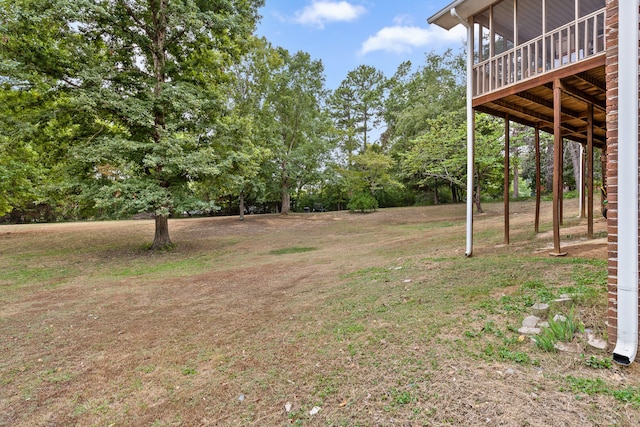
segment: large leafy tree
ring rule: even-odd
[[[221,88],[226,79],[225,69],[241,57],[257,19],[257,10],[264,0],[68,0],[36,2],[27,0],[9,1],[2,0],[0,4],[5,20],[0,30],[0,41],[3,64],[2,74],[17,82],[46,78],[52,89],[72,94],[74,107],[83,119],[83,127],[76,135],[74,158],[85,165],[85,189],[93,195],[99,206],[107,206],[124,211],[151,211],[155,212],[156,230],[152,248],[159,249],[171,245],[168,227],[168,218],[172,210],[181,209],[189,199],[193,181],[219,173],[220,151],[216,145],[221,128],[220,119],[229,105]]]
[[[227,120],[230,124],[223,138],[227,141],[224,145],[226,149],[220,175],[214,182],[220,194],[238,198],[240,219],[244,219],[245,203],[246,198],[264,201],[267,184],[262,173],[271,158],[271,151],[268,145],[270,128],[262,122],[261,115],[273,71],[283,65],[283,60],[276,50],[264,38],[252,38],[250,49],[240,62],[234,65],[230,71],[231,83],[227,85],[228,91],[227,95],[231,105],[231,112]]]
[[[465,100],[465,64],[463,56],[455,54],[450,50],[440,55],[432,52],[426,55],[424,64],[419,67],[415,72],[411,73],[411,63],[407,62],[400,65],[396,73],[390,80],[390,91],[385,103],[385,109],[384,118],[388,128],[383,135],[383,139],[392,147],[391,151],[395,154],[405,152],[411,146],[410,141],[428,131],[431,126],[429,120],[435,119],[443,114],[463,109]]]
[[[40,179],[40,169],[38,165],[38,154],[34,147],[25,137],[32,129],[28,123],[23,123],[17,116],[16,111],[23,115],[30,111],[35,99],[27,94],[12,88],[7,84],[3,84],[0,88],[0,216],[10,213],[14,209],[22,207],[35,198],[35,183]]]
[[[434,196],[434,203],[438,203],[438,187],[445,183],[452,188],[463,187],[466,174],[465,165],[466,154],[464,141],[465,135],[465,128],[458,112],[453,112],[441,115],[437,118],[428,120],[428,131],[411,141],[410,149],[401,154],[400,166],[405,178],[422,190],[432,189]]]
[[[284,49],[276,49],[283,62],[273,72],[266,88],[262,111],[260,116],[261,124],[267,132],[262,134],[266,141],[271,152],[273,178],[281,195],[281,214],[290,213],[292,192],[301,189],[304,185],[319,179],[322,166],[330,154],[331,142],[331,124],[324,103],[328,94],[324,86],[324,71],[321,61],[312,59],[308,53],[298,52],[292,55]]]

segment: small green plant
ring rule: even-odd
[[[412,402],[415,400],[414,398],[409,391],[400,391],[396,389],[392,389],[390,392],[394,404],[400,405],[404,405]]]
[[[538,335],[534,337],[535,342],[538,348],[548,352],[556,352],[555,345],[557,340],[553,333],[548,333],[546,328]]]
[[[499,355],[501,360],[506,361],[512,361],[521,364],[526,364],[530,363],[530,358],[526,353],[517,351],[512,351],[505,347],[501,347],[499,351]]]
[[[637,407],[640,406],[640,389],[636,387],[628,387],[620,389],[611,386],[601,379],[597,379],[579,378],[570,376],[566,378],[570,386],[571,391],[575,393],[583,393],[589,395],[599,394],[612,396],[617,400],[623,403],[629,403]]]
[[[549,320],[549,326],[542,329],[541,333],[534,337],[537,346],[544,351],[555,352],[555,344],[558,342],[570,342],[573,338],[575,332],[583,330],[582,326],[576,319],[574,315],[574,308],[572,307],[567,317],[559,318],[558,320],[552,319]]]
[[[599,358],[593,354],[587,359],[583,353],[581,356],[583,360],[585,365],[595,369],[610,369],[612,366],[612,362],[610,358]]]
[[[195,368],[187,366],[184,366],[181,371],[183,375],[187,376],[192,375],[196,375],[197,372]]]

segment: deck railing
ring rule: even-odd
[[[488,93],[537,76],[549,71],[590,58],[605,51],[604,27],[605,21],[605,9],[602,9],[554,30],[500,54],[474,65],[473,70],[474,83],[473,88],[474,98]]]

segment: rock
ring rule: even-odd
[[[554,346],[557,350],[564,352],[575,353],[580,353],[581,349],[580,345],[576,343],[557,342]]]
[[[594,335],[590,333],[588,334],[587,335],[587,343],[592,347],[601,350],[606,350],[608,345],[608,343],[602,339],[598,338]]]
[[[540,318],[534,315],[530,315],[532,316],[528,316],[523,320],[522,325],[523,327],[534,328],[535,328],[540,320]]]
[[[562,297],[552,301],[552,303],[556,305],[563,306],[569,305],[573,302],[572,298],[562,298]]]
[[[549,322],[545,321],[546,322],[540,322],[538,325],[538,327],[543,328],[548,328],[549,326]]]
[[[558,351],[569,352],[572,350],[566,343],[560,342],[558,342],[554,344],[554,348],[558,350]]]
[[[532,307],[533,316],[534,315],[543,318],[547,315],[549,309],[549,305],[544,303],[535,303]]]
[[[314,406],[310,411],[310,415],[312,416],[318,414],[320,412],[321,408],[317,406]]]
[[[541,329],[540,328],[532,327],[526,327],[524,326],[520,328],[519,327],[518,331],[520,334],[527,335],[536,335],[540,333],[541,331]]]
[[[292,407],[292,403],[290,402],[286,402],[285,407],[286,414],[287,413],[289,413],[291,411]]]
[[[556,322],[566,322],[567,320],[566,316],[560,314],[556,314],[553,319]]]

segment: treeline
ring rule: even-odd
[[[363,211],[392,206],[463,201],[466,190],[466,149],[464,60],[461,53],[426,54],[424,64],[403,63],[392,77],[364,64],[349,72],[336,90],[327,90],[322,62],[303,52],[292,53],[252,36],[263,0],[190,2],[92,1],[64,0],[54,2],[0,1],[3,20],[0,26],[0,213],[8,221],[51,221],[89,219],[126,218],[138,214],[152,214],[156,219],[155,249],[170,245],[167,220],[170,216],[272,212],[349,209]],[[476,182],[477,201],[502,197],[503,124],[499,119],[477,115]],[[532,131],[515,126],[511,140],[515,196],[522,184],[535,178]],[[551,139],[543,137],[543,159],[553,159]],[[549,181],[553,171],[543,167],[543,174]],[[570,172],[564,181],[576,185]]]

